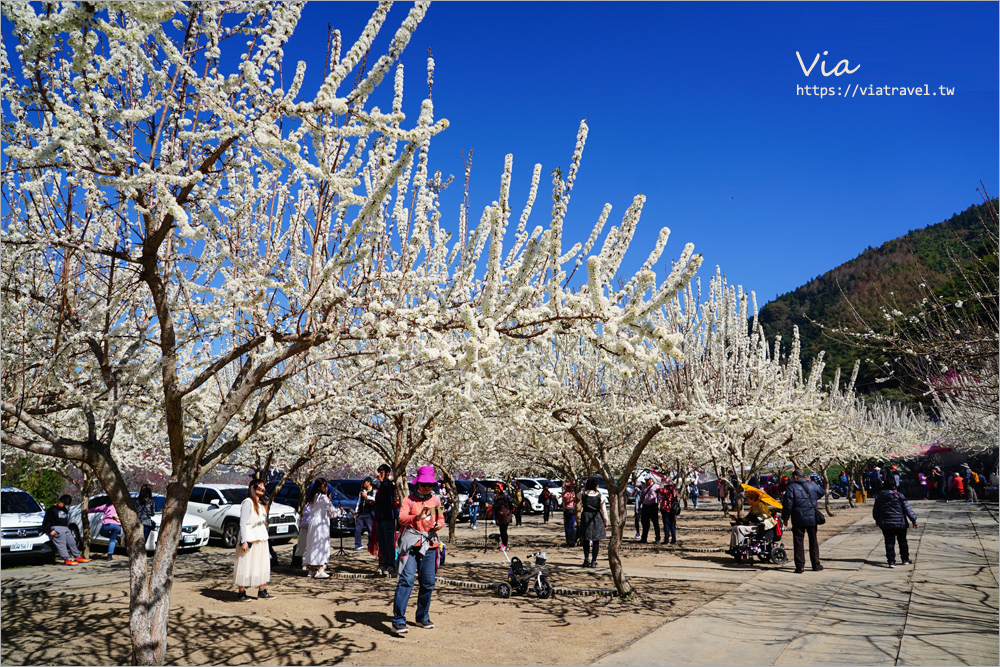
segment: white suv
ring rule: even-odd
[[[43,562],[52,562],[54,551],[47,535],[43,533],[42,528],[44,517],[44,509],[29,493],[19,488],[3,486],[0,490],[0,551],[5,559],[19,557],[42,559]]]
[[[515,481],[519,482],[522,488],[522,493],[529,506],[531,513],[540,513],[544,510],[540,497],[542,491],[545,487],[544,482],[548,481],[544,478],[517,478]]]
[[[235,484],[201,484],[194,487],[187,512],[206,520],[213,536],[220,537],[225,548],[235,548],[239,537],[240,505],[247,496],[247,486]],[[285,544],[298,534],[298,515],[292,507],[274,502],[269,510],[269,541],[274,544]]]

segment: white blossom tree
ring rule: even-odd
[[[627,227],[609,234],[600,253],[588,256],[603,227],[604,215],[587,242],[563,249],[563,223],[588,128],[582,126],[568,175],[554,178],[554,204],[547,228],[527,229],[541,171],[538,167],[511,246],[503,247],[509,218],[512,158],[508,158],[497,198],[473,227],[464,208],[455,233],[442,229],[438,195],[447,182],[429,168],[430,140],[447,126],[427,97],[409,126],[403,110],[404,71],[397,61],[428,6],[416,2],[381,57],[368,52],[388,17],[389,3],[380,3],[359,38],[343,52],[340,33],[333,32],[319,90],[303,90],[305,62],[285,72],[284,47],[293,34],[302,4],[194,3],[76,3],[36,5],[13,0],[2,3],[17,45],[0,49],[4,126],[2,261],[2,436],[4,445],[79,462],[92,470],[119,510],[130,555],[130,631],[135,663],[152,664],[164,661],[173,563],[184,512],[193,484],[268,424],[334,396],[330,387],[313,387],[296,402],[276,402],[286,384],[318,364],[368,354],[364,342],[420,339],[440,366],[478,376],[489,368],[504,340],[551,341],[562,335],[604,337],[608,346],[670,346],[666,331],[644,322],[674,288],[650,290],[648,271],[612,304],[601,291],[613,280],[639,215],[633,206]],[[124,417],[144,424],[145,446],[160,448],[171,465],[163,521],[151,569],[141,546],[142,532],[123,476],[117,437]],[[395,86],[391,111],[370,106],[371,93],[389,75]],[[571,289],[571,273],[586,260],[592,288]],[[442,345],[437,337],[461,331],[461,345]],[[634,341],[618,340],[626,328]]]

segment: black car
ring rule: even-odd
[[[334,506],[340,508],[342,512],[340,516],[331,519],[331,532],[353,532],[355,528],[355,520],[354,511],[356,503],[348,498],[336,487],[328,482],[328,489]],[[284,504],[297,509],[301,513],[301,496],[298,484],[290,480],[286,480],[284,484],[278,491],[274,498],[274,502]],[[269,496],[274,487],[273,483],[266,486],[266,491]]]

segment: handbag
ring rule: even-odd
[[[826,520],[825,516],[821,510],[818,508],[816,509],[815,520],[817,526],[826,524]]]
[[[681,506],[679,500],[676,498],[674,498],[671,505],[670,512],[675,517],[681,515]]]

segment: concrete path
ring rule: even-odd
[[[997,665],[1000,658],[997,565],[999,546],[996,505],[989,508],[973,504],[917,502],[915,506],[921,528],[908,531],[913,565],[887,568],[882,534],[867,517],[820,545],[825,570],[796,575],[789,569],[763,571],[727,594],[655,630],[624,649],[603,657],[594,664],[608,665]]]

